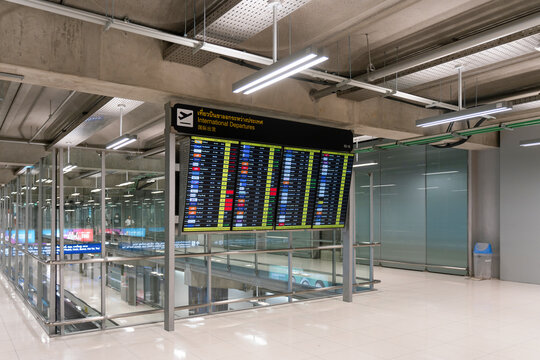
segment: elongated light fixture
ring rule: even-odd
[[[116,185],[116,186],[121,187],[130,185],[134,184],[134,182],[129,180],[128,176],[128,171],[126,171],[126,181],[122,183]]]
[[[70,149],[68,146],[67,151],[67,163],[64,167],[63,170],[63,174],[66,174],[72,171],[79,166],[76,165],[71,163],[70,160]]]
[[[520,146],[522,147],[526,147],[539,146],[540,144],[540,139],[534,139],[532,140],[526,140],[520,141]]]
[[[233,92],[238,93],[242,92],[247,95],[273,84],[277,82],[325,61],[329,58],[325,56],[320,56],[309,47],[305,49],[273,64],[237,82],[233,84]]]
[[[416,121],[416,127],[427,127],[439,125],[452,122],[465,120],[507,111],[512,110],[512,106],[507,102],[497,102],[497,103],[485,105],[439,115]]]
[[[119,187],[126,186],[134,184],[134,182],[132,181],[127,181],[125,182],[117,185],[115,185]]]
[[[376,162],[366,162],[368,163],[364,163],[354,164],[353,166],[354,168],[359,167],[363,167],[377,165],[379,164]]]
[[[118,106],[120,110],[120,136],[112,141],[106,145],[106,149],[111,150],[117,150],[130,144],[138,140],[136,135],[124,134],[122,133],[123,121],[123,112],[126,105],[121,103]]]
[[[111,150],[109,149],[116,150],[117,150],[130,144],[136,141],[137,141],[137,137],[138,136],[134,135],[125,134],[107,144],[106,149]]]

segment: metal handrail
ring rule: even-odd
[[[183,258],[204,257],[219,256],[268,253],[278,253],[304,251],[329,250],[343,248],[343,245],[328,245],[324,246],[271,249],[235,250],[231,251],[194,253],[175,254],[174,258]],[[45,260],[40,258],[24,249],[9,243],[5,243],[8,247],[14,248],[30,256],[39,262],[46,265],[59,265],[112,262],[133,261],[165,259],[165,255],[138,256],[134,257],[110,257],[75,260]],[[353,247],[369,247],[380,246],[380,243],[358,243],[353,245]]]
[[[376,242],[372,243],[366,242],[360,242],[362,243],[357,243],[353,244],[354,249],[355,248],[368,247],[374,247],[381,246],[381,242]]]
[[[285,297],[316,292],[321,292],[339,289],[343,288],[343,284],[334,286],[287,292],[278,294],[267,295],[245,298],[234,299],[217,301],[200,304],[175,307],[175,311],[187,310],[220,305],[225,305],[234,303],[254,301],[280,297]],[[43,323],[47,326],[62,326],[109,320],[137,316],[156,314],[164,311],[162,308],[129,313],[124,313],[105,316],[97,316],[80,319],[68,320],[53,322],[47,321]],[[353,286],[357,287],[380,283],[380,280],[375,280],[358,283],[354,283]]]

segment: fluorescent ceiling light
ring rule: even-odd
[[[132,197],[135,195],[131,194],[126,194],[122,196],[126,197]]]
[[[238,93],[243,92],[247,95],[272,84],[329,59],[327,57],[318,55],[309,47],[301,51],[275,63],[233,84],[233,92]]]
[[[540,145],[540,139],[534,139],[532,140],[526,140],[520,141],[520,146],[523,147],[527,147],[536,146]]]
[[[372,140],[377,139],[377,137],[365,135],[360,135],[362,136],[353,137],[353,143],[368,141]]]
[[[288,72],[279,76],[259,85],[244,92],[245,95],[248,95],[282,80],[302,71],[314,66],[327,60],[328,60],[328,57],[320,57],[306,64],[291,70]]]
[[[78,167],[77,165],[70,164],[68,163],[63,169],[63,173],[65,174],[70,172],[74,170],[74,169]]]
[[[27,169],[31,168],[31,166],[25,166],[21,168],[17,171],[16,175],[21,175],[25,173]]]
[[[393,187],[397,185],[395,184],[383,184],[379,185],[375,185],[373,186],[374,188],[387,187]],[[361,188],[368,188],[371,186],[369,185],[362,185]]]
[[[153,191],[150,193],[155,194],[160,194],[164,192],[165,191],[158,190],[157,191]]]
[[[91,190],[90,192],[94,193],[99,192],[102,190],[98,188]]]
[[[117,185],[115,185],[119,187],[126,186],[134,184],[134,182],[132,181],[128,181]]]
[[[465,120],[507,111],[512,110],[512,106],[506,102],[500,102],[492,104],[484,105],[458,111],[451,112],[428,118],[419,120],[416,121],[416,127],[428,127],[452,122]]]
[[[108,149],[117,150],[130,144],[136,141],[137,141],[137,137],[138,136],[134,135],[125,134],[116,139],[112,141],[108,144],[106,145],[106,149]]]
[[[354,164],[353,167],[363,167],[367,166],[378,165],[378,163],[376,162],[370,162],[366,163]]]
[[[74,193],[72,193],[71,196],[78,196],[81,194],[77,192]]]
[[[454,171],[450,171],[434,172],[421,174],[426,176],[437,175],[441,175],[457,173],[460,171],[455,170]]]

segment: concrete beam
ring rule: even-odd
[[[162,104],[176,97],[218,106],[231,106],[246,111],[263,113],[270,116],[351,129],[356,133],[393,138],[400,138],[423,135],[422,131],[415,127],[415,120],[438,112],[376,97],[376,104],[353,101],[332,96],[315,103],[311,101],[309,94],[312,84],[290,79],[285,80],[269,89],[247,96],[232,93],[231,84],[251,73],[251,70],[218,59],[201,69],[162,60],[163,42],[114,30],[103,32],[101,26],[3,2],[0,5],[0,33],[7,34],[0,39],[0,71],[25,75],[25,82],[43,86],[56,87],[114,97],[118,96]]]

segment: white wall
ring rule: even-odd
[[[472,179],[471,183],[472,209],[472,239],[473,245],[477,242],[486,242],[491,244],[493,249],[493,263],[492,276],[496,278],[500,277],[500,172],[500,156],[499,149],[491,150],[471,151],[471,171],[470,175]]]
[[[540,126],[532,126],[510,131],[502,131],[501,136],[500,163],[500,221],[501,253],[501,279],[507,280],[540,284],[540,146],[532,147],[519,147],[519,141],[540,138]]]

